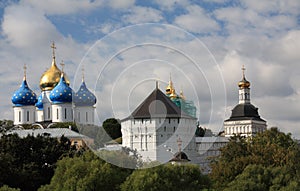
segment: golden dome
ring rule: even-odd
[[[242,68],[243,73],[243,77],[241,81],[239,81],[238,86],[241,88],[249,88],[250,86],[250,82],[246,80],[245,76],[245,72],[244,71],[246,70],[244,66]]]
[[[173,99],[177,98],[177,96],[175,92],[175,89],[172,89],[171,91],[170,98]]]
[[[175,89],[173,87],[173,83],[171,79],[171,75],[170,74],[170,78],[168,86],[166,88],[166,94],[169,95],[171,94],[173,89]]]
[[[239,80],[238,86],[241,88],[249,88],[250,86],[250,82],[245,79],[245,76],[240,82]]]
[[[51,67],[45,72],[43,74],[40,79],[40,87],[42,91],[47,90],[51,90],[57,85],[60,80],[62,71],[57,67],[55,59],[55,55],[54,50],[55,49],[54,42],[51,47],[52,49],[53,47],[53,58]],[[67,84],[68,84],[69,86],[70,82],[66,75],[64,74],[65,79]]]

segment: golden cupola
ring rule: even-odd
[[[52,64],[50,68],[45,72],[43,74],[40,79],[40,89],[43,91],[51,90],[59,83],[61,76],[62,71],[57,67],[55,57],[55,50],[56,48],[54,42],[53,42],[51,46],[51,47],[53,50]],[[67,84],[68,84],[69,86],[70,82],[66,75],[64,74],[65,79]]]
[[[249,88],[250,86],[250,82],[246,80],[245,76],[245,72],[244,71],[246,70],[244,66],[242,68],[243,73],[243,77],[241,81],[240,80],[238,84],[239,88]]]
[[[170,73],[170,78],[168,86],[166,88],[166,95],[170,96],[168,95],[172,94],[172,90],[175,89],[173,87],[173,83],[171,79],[171,75]]]

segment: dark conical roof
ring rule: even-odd
[[[262,119],[261,119],[258,113],[258,108],[257,108],[253,105],[249,103],[244,103],[246,104],[240,104],[236,105],[232,111],[232,113],[231,117],[227,120],[226,121],[242,120],[253,119],[260,121],[266,121]]]
[[[195,118],[191,116],[182,111],[179,107],[175,106],[177,105],[171,101],[160,89],[156,88],[132,113],[127,119],[130,118],[138,119],[147,118],[159,117],[170,118]]]

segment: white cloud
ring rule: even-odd
[[[125,23],[134,24],[152,22],[158,22],[163,20],[163,18],[160,11],[156,9],[149,7],[133,6],[135,7],[130,8],[129,10],[129,14],[124,15],[122,18],[122,19]]]
[[[280,13],[278,14],[284,13],[295,14],[299,14],[300,4],[300,2],[296,0],[287,0],[283,1],[279,0],[263,0],[265,1],[257,0],[241,0],[242,5],[249,9],[251,9],[259,13],[265,14],[274,13]]]
[[[174,25],[175,24],[189,31],[190,32],[199,34],[204,33],[212,33],[220,29],[218,23],[213,19],[211,17],[208,13],[206,13],[204,9],[199,6],[195,5],[191,5],[193,6],[189,6],[185,9],[187,9],[188,13],[183,15],[177,16],[174,21]]]
[[[57,15],[72,14],[81,11],[88,11],[104,5],[104,1],[100,0],[91,1],[89,0],[76,0],[71,2],[68,0],[42,0],[44,1],[36,0],[24,0],[19,4],[24,4],[29,5],[40,11],[44,12],[46,14],[53,15]]]
[[[128,8],[134,5],[135,4],[135,0],[120,0],[122,1],[118,0],[112,0],[108,1],[109,6],[115,9],[123,9]]]
[[[173,8],[180,7],[185,7],[189,5],[190,4],[189,0],[154,0],[155,3],[159,5],[162,10],[171,11],[175,9]]]
[[[60,39],[62,36],[57,32],[56,28],[50,21],[46,19],[42,12],[31,7],[26,5],[22,6],[18,5],[14,5],[6,8],[5,11],[4,16],[2,24],[2,30],[4,34],[13,46],[25,48],[32,45],[36,45],[42,43],[46,41],[48,42],[52,39]]]

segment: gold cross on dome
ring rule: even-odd
[[[62,72],[64,72],[64,67],[65,65],[63,59],[60,64],[62,68]]]
[[[26,79],[26,73],[27,67],[25,63],[23,67],[24,71],[24,76]]]
[[[84,81],[84,67],[82,65],[82,81]]]
[[[242,67],[243,77],[245,77],[245,71],[246,69],[244,65]]]
[[[54,41],[53,41],[51,45],[51,46],[53,53],[53,57],[55,57],[55,49],[56,49]]]

